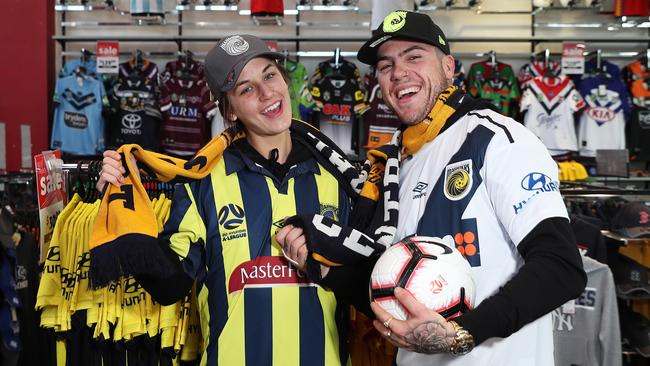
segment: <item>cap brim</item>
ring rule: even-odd
[[[267,51],[256,53],[252,53],[248,55],[233,68],[234,74],[234,79],[236,80],[240,77],[241,72],[248,62],[253,59],[258,57],[262,57],[266,56],[272,59],[281,60],[286,57],[281,53],[272,51]],[[226,92],[232,89],[237,83],[233,83],[231,87],[222,87],[220,91],[222,93]]]
[[[386,33],[382,33],[374,36],[364,43],[357,53],[357,57],[360,62],[370,65],[375,65],[377,62],[377,55],[379,47],[384,43],[390,40],[396,39],[417,41],[432,45],[438,48],[440,47],[432,40],[424,37],[418,37],[414,35],[410,35],[398,34],[394,36]]]

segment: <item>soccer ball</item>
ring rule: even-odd
[[[376,263],[371,275],[370,297],[395,318],[401,320],[407,319],[407,312],[393,295],[394,288],[398,286],[407,290],[421,303],[428,308],[437,312],[447,319],[452,318],[470,310],[474,307],[475,287],[469,264],[456,248],[450,235],[443,239],[421,236],[414,236],[402,240],[394,244],[383,253]]]

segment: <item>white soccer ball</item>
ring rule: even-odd
[[[474,308],[475,296],[475,286],[470,267],[468,262],[456,248],[450,235],[443,239],[421,236],[416,236],[404,239],[394,244],[383,253],[372,270],[370,292],[371,300],[376,302],[396,319],[403,320],[407,319],[407,312],[400,304],[394,296],[394,288],[398,286],[407,290],[421,303],[428,308],[438,312],[448,320]]]

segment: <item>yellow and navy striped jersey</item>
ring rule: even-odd
[[[351,202],[335,177],[312,157],[291,167],[286,176],[280,181],[240,151],[227,148],[221,160],[207,178],[176,187],[169,219],[161,236],[181,258],[185,273],[198,280],[200,290],[198,304],[206,348],[201,365],[340,365],[339,338],[335,315],[337,303],[332,292],[310,282],[284,259],[281,248],[275,239],[275,234],[282,225],[283,218],[297,214],[321,214],[347,224]]]

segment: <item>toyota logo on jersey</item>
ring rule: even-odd
[[[122,120],[122,124],[126,129],[133,130],[140,129],[142,126],[142,119],[139,115],[135,114],[127,114],[123,116]]]
[[[542,173],[534,172],[527,175],[522,179],[521,184],[522,188],[529,191],[542,192],[557,191],[558,186],[556,182],[553,182],[551,178]]]

